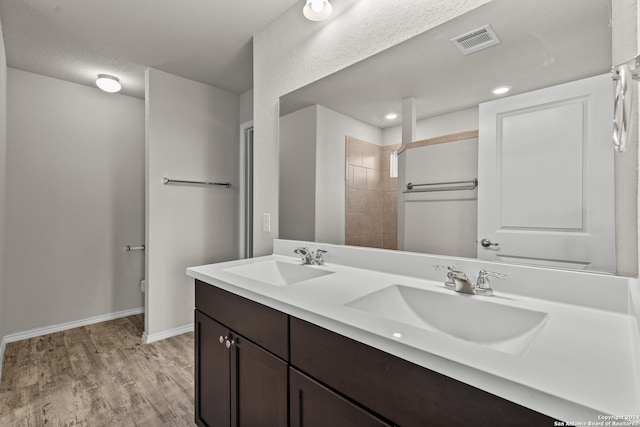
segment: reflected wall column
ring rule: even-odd
[[[640,241],[638,220],[638,153],[638,116],[640,108],[636,108],[636,112],[631,129],[631,141],[626,152],[622,153],[615,152],[615,213],[616,235],[616,272],[620,275],[638,277],[638,242]],[[612,66],[629,61],[639,53],[640,35],[638,29],[638,0],[614,0],[612,4]],[[613,141],[607,141],[611,146]]]

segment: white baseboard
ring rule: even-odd
[[[138,314],[144,313],[144,307],[140,307],[133,309],[120,311],[92,317],[75,321],[39,328],[29,330],[15,333],[4,336],[0,342],[0,382],[2,377],[3,358],[7,343],[15,342],[48,334],[93,324]]]
[[[194,327],[193,323],[184,326],[148,335],[146,331],[143,334],[142,339],[143,343],[147,344],[164,339],[179,335],[185,333],[193,331]]]

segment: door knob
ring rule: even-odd
[[[487,248],[491,246],[499,246],[499,243],[494,243],[489,240],[490,239],[485,238],[481,240],[480,243],[483,247]]]

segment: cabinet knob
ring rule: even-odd
[[[219,341],[222,345],[225,341],[226,339],[227,341],[227,337],[226,336],[222,336],[222,334],[219,338]]]

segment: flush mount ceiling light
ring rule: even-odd
[[[98,77],[96,81],[96,85],[102,90],[106,92],[113,93],[117,92],[121,90],[121,85],[118,78],[114,76],[106,74],[98,74]]]
[[[508,93],[511,89],[513,87],[509,86],[499,86],[494,88],[490,91],[495,95],[502,95]]]
[[[307,0],[305,5],[303,9],[303,13],[306,18],[312,21],[321,21],[327,19],[330,15],[332,11],[332,7],[328,0]]]
[[[389,120],[393,120],[399,117],[400,116],[396,113],[390,113],[386,115],[385,114],[385,119]]]

